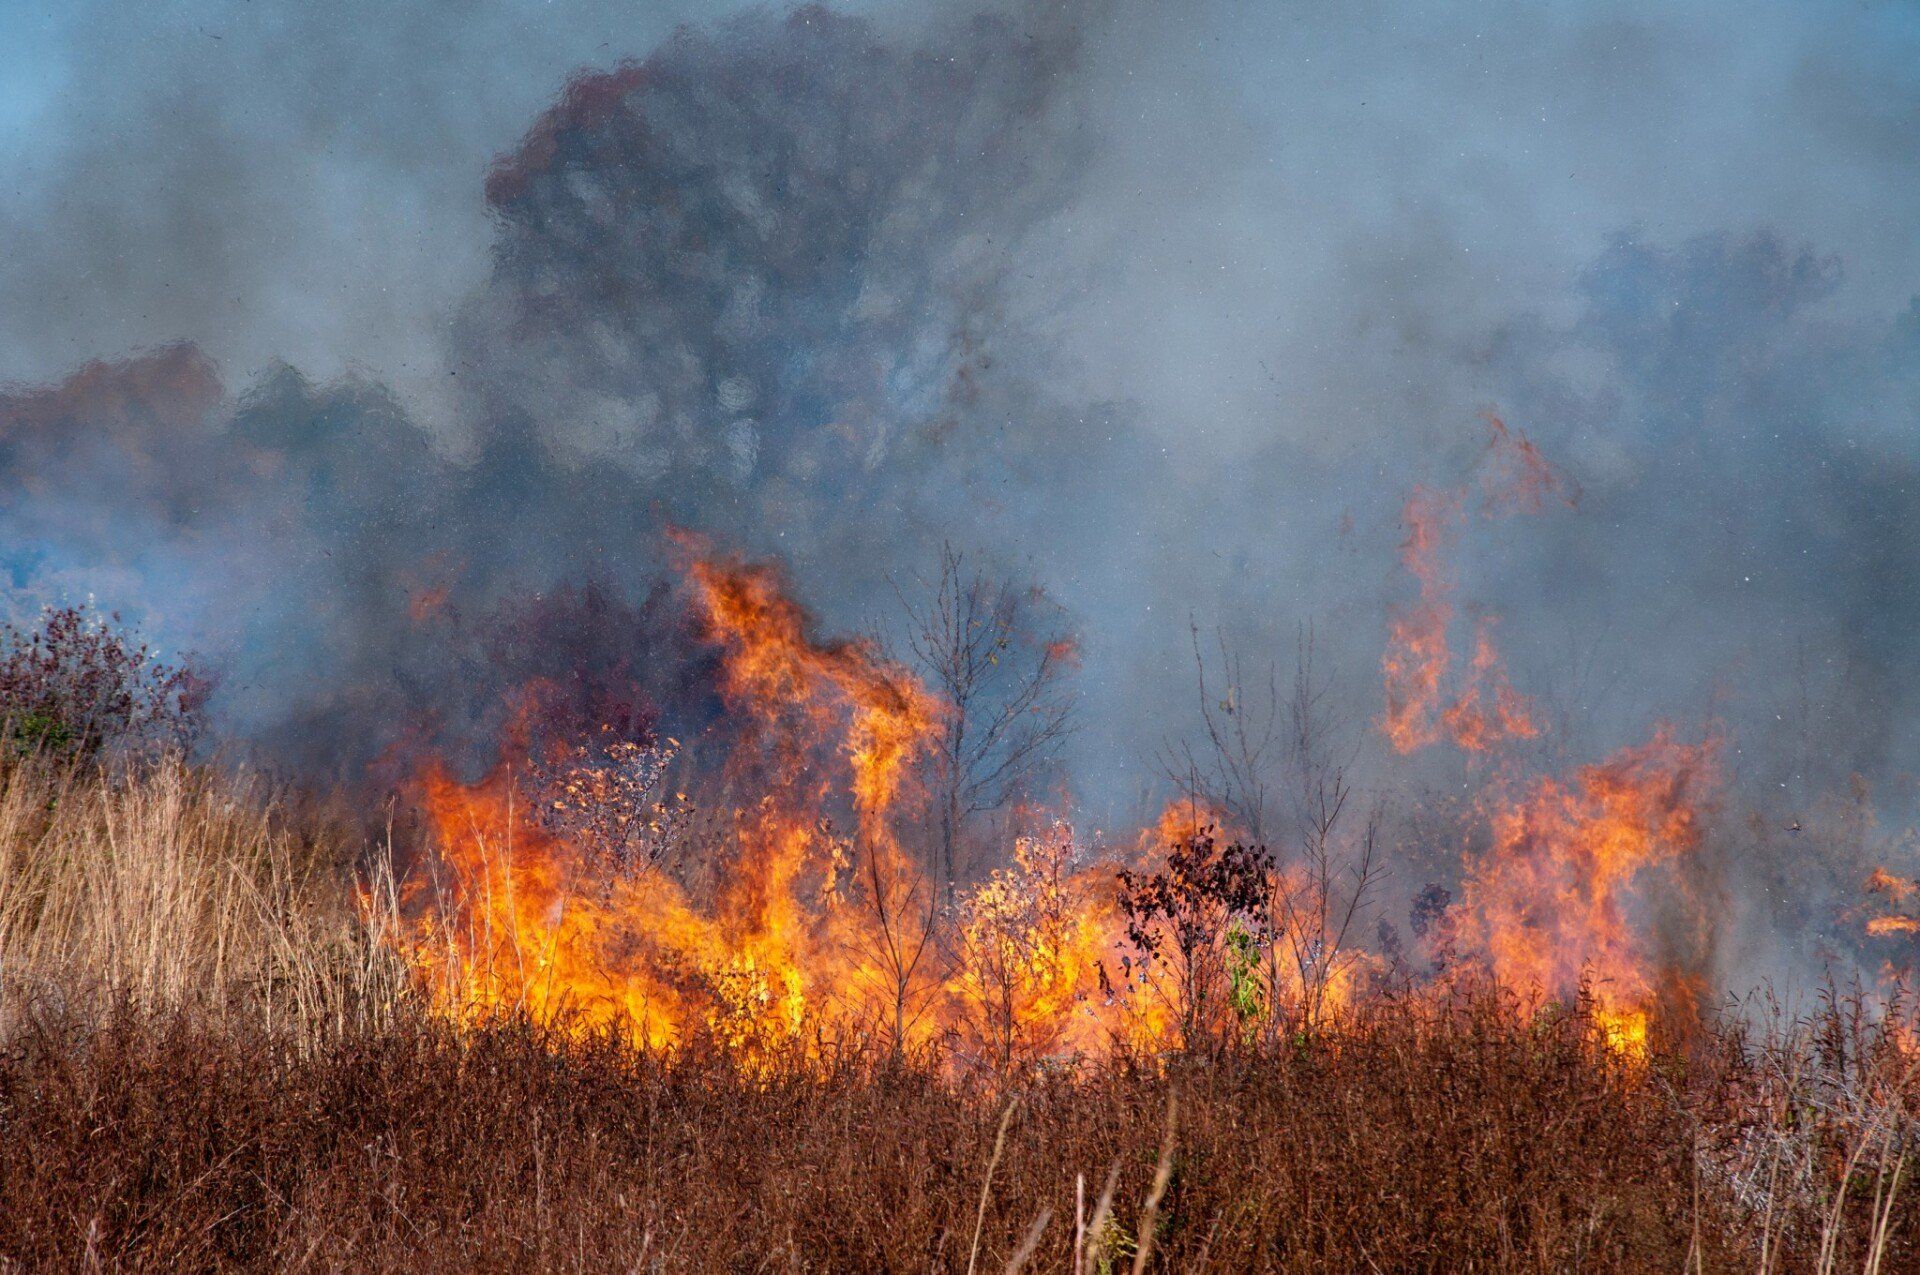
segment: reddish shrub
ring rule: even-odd
[[[191,744],[212,684],[188,666],[168,664],[121,626],[117,613],[98,618],[83,605],[45,609],[34,628],[10,625],[0,628],[0,716],[4,737],[18,749],[86,759],[107,751]]]

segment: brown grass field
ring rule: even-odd
[[[431,1010],[394,954],[387,911],[354,895],[346,825],[263,785],[169,762],[121,779],[15,762],[0,785],[0,957],[6,980],[0,1064],[0,1268],[30,1270],[1419,1270],[1916,1270],[1920,1256],[1912,1203],[1914,1067],[1905,1041],[1836,997],[1803,1021],[1660,1035],[1645,1061],[1611,1051],[1579,1008],[1526,1012],[1495,989],[1373,998],[1317,1030],[1270,1042],[1152,1057],[1118,1051],[990,1076],[842,1044],[741,1064],[723,1051],[691,1045],[670,1055],[510,1010],[458,1024]]]

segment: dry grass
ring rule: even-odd
[[[123,1269],[636,1269],[1001,1270],[1032,1236],[1032,1269],[1063,1270],[1073,1258],[1077,1184],[1119,1170],[1110,1213],[1087,1242],[1114,1269],[1133,1269],[1143,1245],[1157,1269],[1638,1270],[1679,1267],[1700,1225],[1714,1266],[1736,1238],[1718,1215],[1696,1217],[1686,1122],[1567,1027],[1536,1034],[1470,1011],[1453,1027],[1390,1016],[1342,1040],[1202,1068],[1111,1066],[1033,1080],[997,1139],[1006,1099],[917,1073],[852,1064],[751,1081],[716,1057],[663,1060],[510,1022],[465,1033],[422,1022],[334,1040],[305,1059],[249,1036],[132,1016],[79,1031],[42,1019],[1,1058],[0,1254],[50,1269],[93,1255]]]
[[[0,1269],[581,1270],[1591,1270],[1890,1271],[1920,1269],[1920,1222],[1911,1185],[1919,1091],[1913,1047],[1844,1000],[1762,1039],[1714,1029],[1641,1063],[1616,1057],[1579,1013],[1527,1014],[1492,991],[1372,1002],[1328,1031],[1201,1059],[1116,1057],[992,1079],[899,1066],[878,1055],[758,1061],[749,1074],[719,1053],[646,1054],[620,1041],[511,1018],[458,1026],[424,1015],[382,933],[389,907],[360,907],[349,884],[351,836],[263,785],[167,763],[120,778],[18,763],[0,777]]]
[[[1911,1192],[1901,1193],[1895,1139],[1854,1140],[1838,1125],[1806,1129],[1816,1175],[1797,1185],[1776,1171],[1766,1200],[1741,1198],[1723,1169],[1742,1126],[1701,1117],[1760,1078],[1727,1057],[1647,1069],[1611,1056],[1574,1016],[1524,1023],[1503,1003],[1385,1005],[1333,1035],[1208,1063],[1119,1059],[1027,1079],[1016,1092],[851,1058],[747,1076],[719,1055],[658,1056],[513,1019],[463,1028],[406,1017],[292,1050],[255,1031],[127,1010],[78,1024],[57,1011],[26,1016],[0,1058],[0,1255],[27,1268],[379,1270],[1003,1270],[1019,1256],[1029,1270],[1090,1270],[1910,1270],[1918,1260]],[[1107,1182],[1112,1205],[1089,1210],[1087,1185]]]
[[[89,1001],[244,1022],[267,1031],[310,1040],[386,1012],[402,984],[402,972],[377,927],[382,911],[355,907],[342,835],[259,780],[227,776],[168,759],[123,775],[27,760],[0,769],[0,1024],[25,1000],[57,998],[79,1012]]]

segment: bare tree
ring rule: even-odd
[[[1295,672],[1286,711],[1288,790],[1300,842],[1300,856],[1274,879],[1274,925],[1290,959],[1302,1024],[1310,1027],[1319,1021],[1355,958],[1355,923],[1370,906],[1383,872],[1376,852],[1383,813],[1377,804],[1369,807],[1358,828],[1350,831],[1349,815],[1354,793],[1349,770],[1355,749],[1346,737],[1347,722],[1329,702],[1327,690],[1314,671],[1314,633],[1308,627],[1298,637]]]
[[[876,1025],[885,1035],[891,1060],[903,1060],[913,1033],[927,1015],[944,977],[935,940],[936,911],[924,895],[929,892],[925,879],[891,855],[867,846],[859,857],[859,897],[866,923],[861,934],[861,948],[879,1019]]]
[[[1202,740],[1182,739],[1162,750],[1161,768],[1174,787],[1200,807],[1217,813],[1231,823],[1235,833],[1263,845],[1270,828],[1268,809],[1270,781],[1280,741],[1280,705],[1274,668],[1269,662],[1262,687],[1258,682],[1249,690],[1240,656],[1230,648],[1222,631],[1214,631],[1220,667],[1211,675],[1198,626],[1190,622],[1202,728]]]
[[[1382,872],[1376,850],[1382,814],[1376,805],[1353,827],[1350,723],[1335,707],[1315,664],[1316,642],[1311,626],[1297,635],[1294,675],[1284,702],[1272,664],[1250,684],[1242,658],[1216,630],[1217,663],[1212,666],[1197,626],[1192,628],[1202,728],[1198,739],[1174,743],[1163,752],[1162,769],[1174,786],[1197,805],[1216,811],[1255,845],[1264,846],[1284,830],[1298,847],[1273,874],[1267,942],[1261,947],[1264,1012],[1270,1016],[1290,1001],[1305,1024],[1319,1021],[1356,958],[1356,924],[1369,909]]]
[[[908,619],[907,642],[916,667],[949,706],[931,753],[933,794],[939,822],[933,872],[951,903],[958,875],[957,850],[972,816],[1001,807],[1049,760],[1072,728],[1072,704],[1063,682],[1076,660],[1074,640],[1057,606],[1039,586],[1020,587],[970,567],[962,554],[943,543],[937,578],[916,577],[917,589],[911,594],[895,583],[895,592]]]

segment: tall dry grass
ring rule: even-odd
[[[86,1265],[125,1269],[709,1271],[762,1270],[1003,1272],[1017,1260],[1038,1271],[1676,1270],[1696,1240],[1709,1269],[1736,1268],[1743,1230],[1712,1195],[1696,1198],[1686,1120],[1567,1019],[1536,1032],[1490,1005],[1464,1006],[1446,1022],[1411,1011],[1357,1024],[1352,1035],[1223,1062],[1115,1060],[1024,1080],[1014,1105],[1000,1089],[855,1059],[805,1060],[789,1072],[747,1073],[721,1054],[649,1055],[617,1039],[554,1031],[520,1018],[465,1026],[424,1019],[328,1042],[307,1058],[262,1048],[253,1037],[128,1016],[79,1031],[43,1018],[0,1058],[0,1251],[34,1270]]]
[[[357,906],[352,884],[350,836],[256,776],[230,775],[168,757],[119,773],[25,757],[0,767],[0,1028],[31,1004],[57,1004],[68,1017],[116,1007],[254,1026],[274,1036],[308,1042],[354,1027],[377,1025],[398,1001],[405,978],[383,931],[390,910]]]
[[[0,763],[0,1269],[453,1269],[1614,1270],[1864,1271],[1920,1270],[1920,1195],[1910,1184],[1920,1150],[1920,1044],[1854,997],[1751,1037],[1725,1023],[1635,1061],[1609,1050],[1587,1015],[1525,1007],[1493,988],[1369,1001],[1325,1033],[1255,1042],[1217,1058],[1115,1056],[960,1076],[905,1065],[885,1051],[794,1055],[749,1066],[708,1042],[668,1055],[633,1048],[630,1034],[539,1021],[528,1005],[458,1023],[430,1012],[397,955],[391,875],[375,871],[371,905],[358,892],[365,829],[260,780],[163,760],[118,773],[12,758]]]

